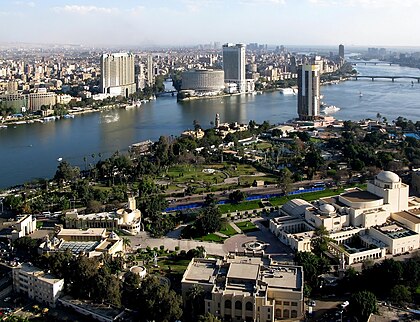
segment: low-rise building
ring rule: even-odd
[[[303,271],[301,266],[282,265],[272,260],[269,255],[259,254],[236,253],[230,255],[223,259],[193,259],[187,267],[182,280],[182,294],[185,302],[189,289],[194,285],[200,285],[206,293],[205,302],[205,310],[226,321],[276,321],[289,318],[298,319],[302,317],[304,309],[303,292]]]
[[[141,214],[140,210],[136,209],[136,204],[135,197],[129,197],[128,207],[112,212],[95,213],[83,215],[78,213],[76,210],[65,213],[65,228],[72,228],[84,229],[88,228],[104,228],[112,230],[122,230],[135,236],[140,231],[141,225]]]
[[[13,269],[13,287],[15,292],[23,294],[36,301],[54,308],[57,301],[64,287],[64,279],[55,278],[55,277],[29,264],[23,264]]]

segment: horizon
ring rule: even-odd
[[[4,25],[10,26],[0,31],[1,44],[32,44],[65,45],[89,47],[126,47],[161,48],[188,47],[212,43],[249,43],[256,42],[272,46],[311,47],[335,47],[341,44],[348,48],[356,47],[415,48],[420,44],[420,35],[407,31],[420,29],[420,22],[417,18],[420,13],[420,0],[407,0],[402,3],[397,0],[344,0],[340,2],[333,0],[303,0],[299,1],[285,0],[204,0],[200,1],[186,0],[157,0],[153,1],[141,0],[95,0],[87,1],[77,0],[61,3],[51,0],[16,1],[11,0],[2,6],[0,12]],[[313,45],[292,45],[294,44],[315,44]]]

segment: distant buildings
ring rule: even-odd
[[[318,118],[320,114],[320,66],[315,64],[310,64],[306,63],[299,66],[298,73],[298,114],[300,120],[314,120]]]
[[[344,59],[344,45],[340,44],[339,47],[339,57],[343,59]]]
[[[303,292],[304,280],[302,266],[282,265],[272,260],[269,255],[257,254],[238,253],[232,254],[223,259],[202,259],[198,258],[192,259],[185,272],[182,281],[182,295],[185,302],[187,294],[193,285],[199,285],[205,290],[205,312],[209,312],[214,315],[227,321],[276,321],[280,319],[302,319],[304,309]]]
[[[147,57],[147,83],[149,87],[152,87],[154,84],[154,70],[153,61],[153,57],[150,53]]]
[[[115,53],[113,54],[103,54],[100,61],[101,69],[101,92],[115,96],[123,96],[127,97],[136,91],[136,86],[134,74],[134,55],[130,53]]]
[[[232,83],[236,84],[238,93],[242,93],[246,92],[246,81],[245,58],[245,44],[233,44],[229,43],[224,45],[223,46],[223,61],[224,79],[226,83]]]

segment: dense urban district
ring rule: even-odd
[[[330,114],[334,107],[322,105],[319,89],[322,83],[342,81],[355,74],[352,64],[344,61],[344,47],[340,45],[338,54],[318,55],[293,54],[283,47],[272,49],[258,45],[226,44],[220,53],[218,47],[139,54],[45,50],[5,51],[0,65],[3,93],[1,97],[2,126],[32,126],[22,124],[99,109],[105,106],[132,108],[165,92],[162,80],[171,77],[179,100],[225,95],[250,94],[282,87],[284,94],[298,94],[297,119],[283,124],[250,121],[246,124],[222,123],[217,113],[211,128],[204,128],[196,121],[181,135],[133,144],[127,153],[116,152],[105,159],[101,154],[86,156],[82,169],[60,159],[54,178],[37,180],[1,192],[0,294],[2,318],[7,321],[318,321],[413,321],[419,318],[420,290],[420,170],[420,122],[402,117],[389,121],[379,113],[359,122],[335,120]],[[400,63],[409,57],[371,48],[363,58],[398,59]]]

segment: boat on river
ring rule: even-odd
[[[321,112],[327,115],[335,113],[339,111],[340,109],[339,107],[332,105],[325,105],[321,110]]]

